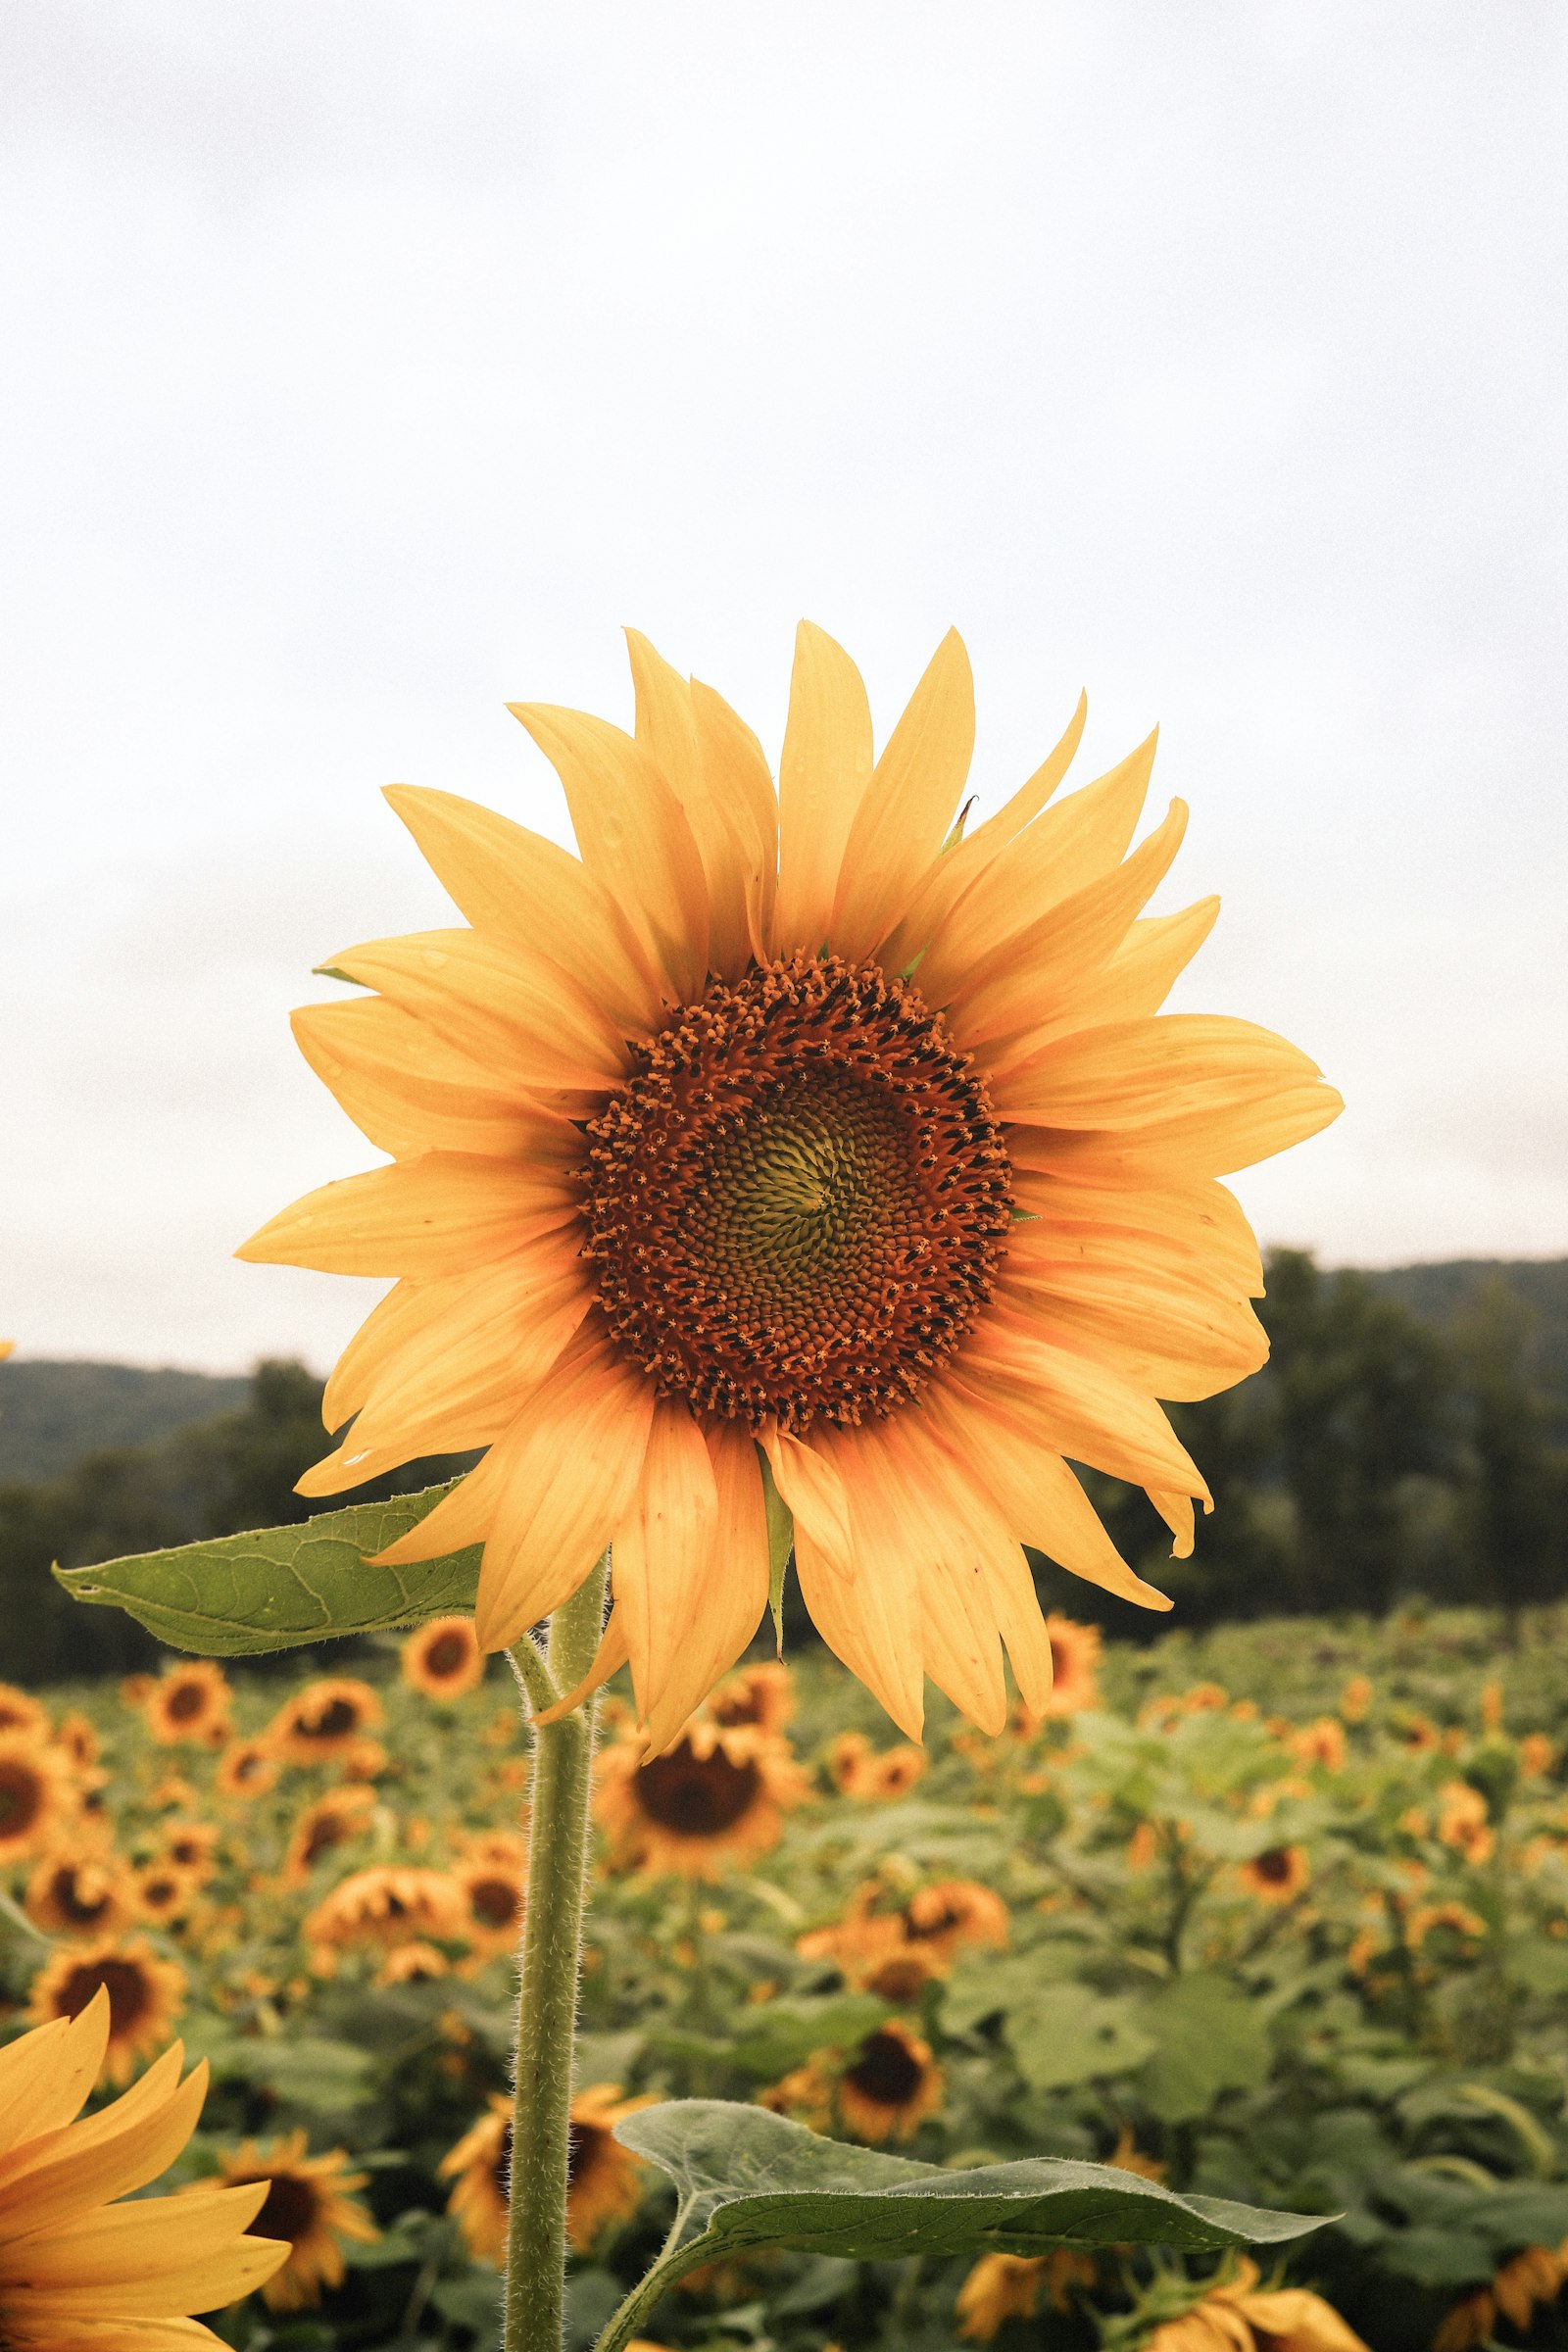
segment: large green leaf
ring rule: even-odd
[[[1202,2117],[1224,2090],[1256,2088],[1267,2079],[1271,2053],[1266,2033],[1245,1993],[1222,1977],[1199,1973],[1173,1980],[1141,2003],[1141,2020],[1156,2044],[1142,2081],[1143,2095],[1156,2116],[1172,2123]]]
[[[367,1558],[417,1525],[451,1488],[443,1487],[319,1515],[300,1525],[261,1530],[76,1569],[54,1568],[55,1578],[73,1597],[92,1604],[121,1607],[172,1647],[214,1657],[269,1652],[336,1637],[408,1627],[442,1614],[472,1611],[477,1584],[479,1547],[402,1567],[376,1567]]]
[[[1184,2197],[1141,2177],[1104,2166],[1042,2159],[955,2171],[827,2139],[758,2106],[708,2100],[666,2102],[626,2117],[615,2127],[617,2138],[674,2179],[681,2200],[668,2251],[600,2338],[601,2352],[620,2352],[667,2287],[690,2269],[719,2256],[767,2247],[855,2260],[958,2255],[993,2249],[1035,2255],[1063,2242],[1090,2245],[1152,2243],[1190,2251],[1279,2243],[1320,2227],[1320,2217],[1266,2212],[1209,2197]]]

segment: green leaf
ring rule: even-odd
[[[1033,2254],[1064,2241],[1086,2244],[1153,2243],[1192,2251],[1282,2242],[1320,2226],[1321,2217],[1271,2213],[1212,2198],[1181,2196],[1157,2183],[1110,2167],[1057,2160],[1026,2160],[958,2172],[831,2140],[758,2106],[709,2100],[665,2102],[625,2117],[615,2128],[617,2138],[674,2179],[682,2199],[675,2243],[711,2252],[764,2247],[856,2260],[960,2254],[993,2247]]]
[[[769,1607],[774,1629],[777,1655],[783,1658],[783,1596],[784,1581],[794,1543],[794,1524],[791,1509],[779,1494],[766,1454],[758,1446],[757,1457],[760,1468],[769,1552]]]
[[[1043,2091],[1128,2071],[1143,2064],[1157,2047],[1153,2036],[1143,2028],[1130,2001],[1104,1997],[1076,1983],[1060,1983],[1042,1989],[1025,2009],[1008,2016],[1007,2037],[1020,2073],[1033,2089]]]
[[[444,1614],[473,1611],[480,1547],[398,1567],[373,1566],[368,1558],[416,1527],[451,1489],[450,1485],[318,1516],[300,1525],[261,1530],[90,1566],[52,1570],[56,1579],[74,1599],[122,1609],[172,1647],[211,1656],[233,1656],[273,1651],[342,1636],[405,1628]]]
[[[1174,2123],[1204,2116],[1223,2090],[1255,2088],[1267,2079],[1271,2053],[1264,2029],[1244,1992],[1219,1976],[1197,1974],[1174,1980],[1140,2004],[1140,2017],[1156,2045],[1143,2077],[1142,2089],[1149,2105],[1162,2121]]]

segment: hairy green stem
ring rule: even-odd
[[[596,1708],[592,1698],[558,1723],[535,1727],[526,1918],[523,1932],[516,2034],[504,2352],[560,2352],[563,2341],[571,2089],[581,1948]],[[589,1669],[601,1637],[608,1561],[603,1562],[550,1622],[548,1679],[563,1694],[574,1690]]]

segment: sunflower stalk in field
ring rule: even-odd
[[[787,1562],[821,1637],[917,1742],[927,1677],[987,1736],[1007,1723],[1006,1660],[1031,1719],[1051,1710],[1054,1649],[1023,1545],[1139,1606],[1170,1605],[1116,1553],[1071,1464],[1143,1487],[1185,1556],[1208,1490],[1157,1402],[1212,1396],[1264,1360],[1257,1247],[1222,1177],[1325,1126],[1340,1101],[1297,1049],[1250,1024],[1158,1009],[1213,923],[1216,902],[1148,916],[1186,826],[1181,803],[1134,849],[1154,742],[1058,801],[1084,723],[1083,704],[1053,754],[993,817],[969,829],[960,815],[975,729],[969,662],[950,632],[879,756],[860,675],[832,638],[802,625],[777,785],[745,722],[632,634],[635,733],[555,707],[514,707],[564,784],[581,858],[463,799],[399,786],[389,794],[466,925],[342,951],[322,969],[364,991],[295,1016],[305,1055],[389,1164],[308,1195],[244,1245],[246,1258],[395,1279],[327,1383],[324,1419],[344,1436],[300,1489],[324,1498],[432,1452],[481,1449],[480,1464],[446,1492],[144,1562],[72,1574],[84,1597],[119,1601],[183,1646],[248,1649],[473,1611],[479,1647],[513,1656],[534,1743],[507,2240],[506,2352],[559,2352],[572,2152],[572,2053],[598,1689],[629,1665],[644,1792],[635,1806],[609,1762],[603,1819],[698,1878],[716,1826],[742,1840],[786,1789],[764,1719],[692,1729],[694,1716],[779,1605]],[[781,2115],[701,2100],[621,2117],[614,2129],[682,2191],[669,2245],[602,2340],[621,2346],[682,2273],[735,2243],[915,2258],[928,2242],[1035,2251],[1083,2234],[1222,2247],[1288,2234],[1297,2225],[1188,2202],[1109,2169],[1026,2163],[962,2176],[817,2138]],[[852,2056],[833,2094],[842,2110],[897,2118],[930,2052],[884,2032]],[[370,1726],[345,1684],[291,1729],[302,1753],[364,1740]]]

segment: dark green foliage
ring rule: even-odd
[[[244,1375],[219,1376],[175,1369],[80,1360],[8,1360],[0,1363],[0,1484],[50,1482],[68,1472],[89,1451],[150,1446],[181,1429],[243,1406],[250,1383]]]

